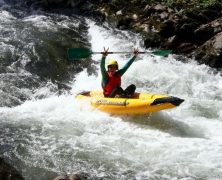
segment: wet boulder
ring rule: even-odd
[[[167,38],[172,37],[175,33],[175,22],[171,20],[166,20],[165,22],[161,23],[159,31],[159,34],[163,37]]]
[[[144,46],[147,48],[151,48],[149,47],[156,48],[157,48],[161,46],[162,40],[161,35],[160,37],[157,33],[153,32],[151,32],[148,34],[147,35],[144,40]]]
[[[89,179],[88,175],[84,173],[73,173],[75,174],[71,174],[58,176],[52,180],[85,180]]]
[[[222,32],[220,32],[201,46],[195,51],[194,50],[193,54],[201,64],[202,63],[209,65],[210,67],[217,68],[222,68]]]
[[[4,160],[0,158],[0,179],[3,180],[24,180],[24,179],[18,171],[13,167],[4,161]]]
[[[208,23],[207,25],[203,25],[198,28],[194,31],[194,35],[195,37],[196,43],[200,45],[204,43],[208,40],[214,35],[214,31],[213,27],[211,27]]]
[[[204,24],[199,27],[194,31],[195,39],[197,44],[201,45],[210,39],[215,35],[220,32],[222,32],[222,17],[220,18],[219,18],[209,23],[205,24]]]

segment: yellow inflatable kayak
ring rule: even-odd
[[[99,110],[112,114],[120,114],[124,115],[137,114],[145,114],[147,113],[161,111],[161,110],[173,108],[178,106],[185,100],[176,97],[164,95],[155,94],[141,93],[135,93],[135,95],[131,98],[105,98],[103,95],[102,91],[88,91],[77,94],[76,98],[79,100],[85,100],[91,104],[91,106]]]

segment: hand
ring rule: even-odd
[[[138,48],[134,48],[134,52],[133,52],[135,57],[137,57],[139,53],[139,52]]]
[[[105,49],[105,48],[104,46],[104,51],[102,52],[102,56],[105,57],[109,54],[108,53],[109,48]]]

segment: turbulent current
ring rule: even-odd
[[[198,65],[194,61],[182,62],[175,60],[175,55],[164,57],[153,56],[150,54],[140,55],[123,77],[123,88],[132,83],[137,86],[137,91],[172,95],[184,99],[184,103],[174,109],[148,115],[128,117],[124,116],[111,116],[93,109],[76,101],[75,95],[84,90],[90,90],[101,89],[101,75],[99,71],[99,62],[102,55],[95,55],[90,58],[68,63],[66,52],[68,47],[87,47],[94,51],[102,51],[104,47],[109,47],[109,51],[124,51],[131,52],[135,46],[144,51],[140,35],[128,32],[120,31],[106,24],[100,24],[79,15],[69,15],[52,12],[42,12],[38,10],[32,10],[8,4],[0,0],[0,152],[0,156],[15,167],[26,179],[47,180],[68,173],[76,173],[83,174],[90,179],[170,179],[202,179],[222,179],[222,90],[222,76],[205,65]],[[125,55],[110,55],[106,58],[117,59],[121,67],[133,54]]]

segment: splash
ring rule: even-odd
[[[100,89],[101,76],[99,70],[100,55],[93,56],[92,60],[97,62],[96,67],[98,74],[89,74],[86,69],[76,75],[71,83],[72,89],[72,94],[63,95],[53,94],[42,99],[35,99],[29,100],[18,106],[10,108],[0,108],[1,151],[4,157],[16,159],[18,166],[25,176],[30,179],[45,178],[52,179],[50,172],[73,172],[78,171],[87,173],[90,178],[115,179],[176,179],[180,178],[189,179],[203,179],[216,178],[221,179],[221,172],[222,148],[221,139],[222,133],[221,91],[222,77],[218,74],[213,74],[210,68],[191,62],[185,63],[176,61],[173,56],[165,57],[158,57],[147,54],[139,57],[124,75],[123,80],[123,86],[127,86],[129,82],[137,85],[137,91],[169,94],[185,99],[184,103],[178,108],[145,116],[126,117],[118,116],[113,116],[94,110],[74,98],[76,94],[84,90]],[[104,46],[113,51],[131,51],[135,46],[144,52],[140,37],[132,33],[123,32],[112,28],[107,25],[99,26],[90,20],[88,35],[92,51],[102,51]],[[111,55],[107,58],[116,58],[122,66],[129,58],[121,55]],[[47,90],[40,88],[38,94],[44,94]]]

